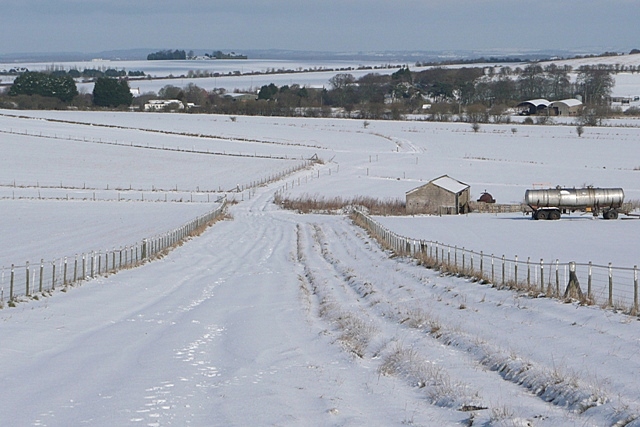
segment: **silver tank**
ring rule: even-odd
[[[622,206],[624,199],[624,191],[620,188],[597,188],[590,187],[586,188],[574,189],[565,188],[525,190],[525,203],[534,209],[548,207],[584,209],[590,207],[601,207],[618,208]]]

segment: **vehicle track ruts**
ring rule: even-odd
[[[335,307],[348,307],[371,325],[368,351],[360,351],[359,357],[392,357],[399,347],[393,348],[392,342],[411,342],[412,359],[433,360],[433,348],[445,344],[445,353],[436,357],[436,362],[451,358],[453,354],[466,360],[462,364],[476,371],[480,366],[486,376],[493,376],[496,381],[508,382],[529,400],[534,395],[542,403],[553,403],[559,412],[556,416],[570,419],[588,411],[593,406],[608,404],[611,408],[611,418],[616,419],[615,411],[607,393],[578,373],[530,360],[512,348],[505,348],[489,337],[476,335],[466,327],[467,319],[455,316],[434,315],[428,307],[434,304],[445,308],[449,313],[469,311],[467,298],[476,298],[448,285],[441,286],[438,274],[403,260],[392,259],[360,231],[349,226],[331,227],[316,224],[309,230],[299,230],[309,242],[299,260],[322,257],[328,268],[306,272],[307,279],[314,288],[313,294],[322,302],[331,301],[331,309],[341,309]],[[473,407],[492,406],[480,399],[470,402],[434,399],[431,391],[431,400],[435,403]],[[456,372],[458,384],[472,375]],[[404,372],[404,376],[411,381],[416,380],[416,374],[410,375]],[[320,311],[320,315],[335,324],[335,320]],[[621,419],[634,419],[634,415],[624,414]],[[384,334],[391,327],[395,327],[397,332]],[[496,289],[488,289],[484,292],[498,293]],[[423,349],[428,356],[421,355],[418,349]],[[298,253],[304,250],[298,242]],[[372,268],[361,269],[368,263]],[[479,285],[465,284],[476,289]],[[530,409],[536,404],[525,404]],[[386,278],[385,272],[394,272]],[[502,298],[508,298],[503,291]]]

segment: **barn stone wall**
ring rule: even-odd
[[[446,190],[432,183],[429,183],[406,194],[406,210],[408,214],[438,214],[442,212],[442,207],[446,207],[453,208],[446,211],[456,213],[456,194]],[[458,197],[458,204],[460,213],[464,212],[470,200],[470,194],[469,189],[465,189]]]

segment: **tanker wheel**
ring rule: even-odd
[[[558,210],[552,210],[548,212],[548,219],[551,220],[559,220],[561,216],[561,212]]]
[[[537,210],[535,214],[535,219],[538,220],[546,220],[548,217],[548,212],[544,210]]]
[[[611,209],[609,210],[604,212],[603,215],[604,219],[616,219],[618,218],[618,214],[617,210],[613,209]]]

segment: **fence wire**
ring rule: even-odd
[[[99,276],[114,273],[124,269],[135,267],[156,257],[190,237],[198,233],[211,222],[221,216],[226,206],[226,198],[221,205],[209,212],[196,218],[177,228],[167,232],[147,238],[133,244],[111,250],[97,251],[47,261],[42,260],[38,263],[27,263],[23,265],[11,265],[0,270],[0,308],[6,303],[11,304],[22,298],[50,292],[57,289],[75,285],[82,281]]]
[[[473,251],[435,241],[415,239],[399,235],[383,226],[360,210],[356,209],[354,213],[355,222],[364,228],[385,247],[402,256],[411,256],[427,266],[437,268],[444,272],[472,278],[499,287],[507,287],[558,298],[574,298],[588,303],[620,309],[632,313],[638,313],[638,267],[618,267],[588,263],[537,260],[518,258]]]

